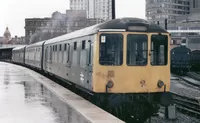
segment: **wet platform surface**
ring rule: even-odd
[[[59,85],[47,78],[27,68],[12,64],[3,62],[0,62],[0,119],[0,123],[125,123],[110,114],[95,106],[89,102],[82,98],[63,87]]]
[[[54,110],[50,103],[50,102],[46,100],[51,96],[49,91],[46,89],[39,83],[30,76],[20,69],[18,69],[14,66],[6,63],[0,62],[0,123],[58,123],[62,122],[58,115]]]

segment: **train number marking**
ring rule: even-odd
[[[146,86],[145,81],[146,80],[143,80],[140,82],[141,86],[141,87],[145,87]]]

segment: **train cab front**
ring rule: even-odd
[[[96,42],[94,42],[93,65],[93,78],[92,76],[93,85],[92,86],[93,92],[103,95],[100,100],[108,100],[108,103],[104,104],[111,107],[121,109],[117,107],[123,106],[127,107],[128,112],[135,117],[139,117],[138,115],[144,117],[148,117],[155,113],[157,109],[158,104],[165,105],[169,105],[171,98],[169,91],[170,91],[170,44],[170,36],[168,32],[157,26],[153,26],[151,25],[147,27],[138,25],[128,28],[136,31],[125,30],[121,30],[103,31],[98,33]],[[138,109],[138,107],[142,107],[144,109]]]
[[[170,86],[170,70],[169,43],[169,35],[165,33],[161,34],[157,33],[149,33],[127,32],[117,32],[107,33],[103,32],[99,34],[99,39],[95,45],[96,53],[94,56],[95,59],[93,68],[94,72],[93,79],[93,92],[104,94],[103,98],[108,97],[108,105],[114,108],[125,104],[131,106],[135,112],[132,112],[135,117],[136,108],[141,106],[145,109],[139,111],[143,116],[144,112],[148,112],[146,115],[150,116],[158,111],[159,107],[158,105],[162,105],[166,106],[171,104],[172,99],[169,92]]]
[[[99,34],[99,39],[95,46],[96,52],[95,50],[94,59],[95,59],[93,68],[94,72],[93,79],[93,91],[101,93],[107,92],[108,93],[149,93],[164,92],[169,92],[170,86],[170,64],[169,59],[170,61],[169,52],[169,34],[150,33],[122,32],[117,32],[107,33],[103,32]]]

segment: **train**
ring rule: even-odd
[[[185,75],[190,71],[191,67],[191,50],[183,45],[180,45],[180,46],[173,48],[172,48],[170,52],[171,56],[171,72],[174,73],[182,75]]]
[[[199,68],[200,62],[200,42],[199,44],[200,40],[200,36],[198,35],[194,35],[192,36],[188,36],[185,41],[186,47],[190,49],[191,51],[191,71],[195,71],[199,72],[200,70],[200,66]]]
[[[143,19],[137,18],[119,18],[88,27],[54,38],[25,46],[14,48],[12,52],[12,62],[16,64],[21,64],[61,79],[77,89],[78,89],[91,96],[96,105],[104,107],[114,114],[114,115],[127,122],[144,122],[153,115],[157,113],[160,105],[167,107],[172,104],[172,97],[170,93],[170,46],[171,36],[166,30],[159,26],[151,23]]]
[[[174,73],[182,75],[186,75],[189,71],[193,71],[198,72],[200,71],[200,45],[199,40],[200,42],[200,36],[188,36],[187,38],[183,38],[181,43],[179,47],[173,48],[171,50],[171,72]]]
[[[200,50],[193,50],[191,53],[191,70],[196,72],[200,72]]]

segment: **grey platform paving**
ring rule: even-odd
[[[45,77],[31,70],[24,67],[19,66],[8,63],[0,62],[0,119],[0,123],[123,123],[123,122],[110,114],[99,108],[68,90],[57,84]]]

